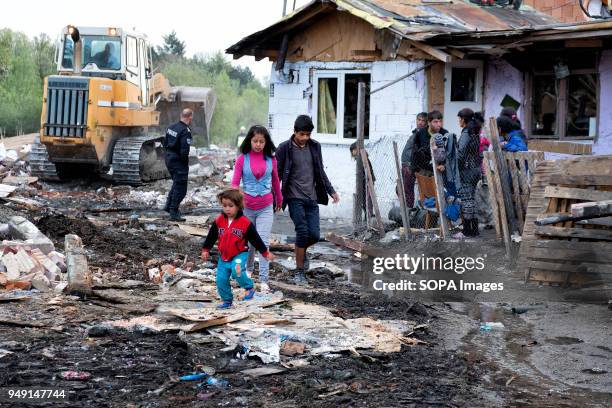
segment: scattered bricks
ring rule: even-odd
[[[50,283],[46,276],[42,274],[37,274],[32,278],[31,283],[32,287],[42,292],[47,292],[50,288]]]
[[[48,257],[38,248],[34,248],[31,252],[32,258],[39,264],[48,272],[52,274],[52,276],[58,275],[61,273],[61,269]]]
[[[65,257],[64,255],[58,252],[54,251],[51,251],[47,256],[58,266],[62,273],[66,273],[67,269]]]
[[[26,251],[21,247],[15,255],[15,258],[19,265],[19,269],[21,273],[28,274],[34,272],[42,272],[42,267],[36,263]]]
[[[5,285],[5,289],[8,290],[29,290],[31,287],[31,282],[29,281],[10,281]]]
[[[14,281],[18,279],[20,275],[19,264],[14,254],[9,252],[2,257],[2,261],[6,268],[6,274],[9,281]]]
[[[89,270],[87,260],[81,238],[73,234],[69,234],[65,236],[65,246],[67,270],[68,276],[67,275],[68,285],[66,289],[68,293],[75,293],[83,295],[90,294],[92,290],[92,276]]]

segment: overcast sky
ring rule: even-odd
[[[45,2],[26,0],[15,2],[3,2],[0,18],[0,27],[23,32],[30,37],[43,33],[48,34],[54,41],[64,25],[72,24],[77,26],[116,26],[145,33],[155,45],[161,44],[163,35],[175,30],[178,37],[186,43],[188,56],[201,52],[208,53],[225,49],[247,35],[260,30],[274,23],[282,17],[283,0],[185,0],[165,3],[169,5],[164,7],[157,1],[134,0],[110,2],[91,2],[84,0],[57,0]],[[234,62],[249,67],[259,79],[269,76],[270,63],[267,59],[257,62],[251,57],[244,57]],[[297,0],[297,7],[306,4],[309,0]],[[294,0],[287,0],[288,8],[292,8]]]

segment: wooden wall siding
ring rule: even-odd
[[[293,35],[289,43],[287,60],[292,62],[299,61],[369,61],[380,60],[376,47],[375,30],[370,24],[345,12],[331,14],[315,23],[300,33]]]
[[[542,12],[557,18],[565,22],[579,22],[589,20],[582,11],[577,0],[525,0],[524,4],[532,7]]]
[[[441,63],[437,63],[426,69],[427,90],[428,104],[428,111],[437,110],[444,113],[445,87],[445,64]]]

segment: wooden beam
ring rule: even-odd
[[[439,49],[423,43],[416,41],[408,39],[404,39],[407,43],[423,51],[437,59],[445,63],[448,63],[452,61],[452,56],[443,51],[439,50]]]
[[[550,198],[550,197],[570,199],[575,199],[589,201],[595,201],[612,200],[612,191],[591,190],[591,189],[574,188],[554,186],[546,186],[544,193],[544,196]]]
[[[592,38],[588,39],[569,39],[565,41],[565,48],[601,48],[603,45],[603,40],[598,38]]]
[[[536,226],[535,231],[536,235],[545,236],[567,238],[577,238],[599,240],[612,241],[612,231],[596,229],[572,228],[545,226]]]
[[[551,174],[548,181],[552,184],[571,185],[590,186],[608,186],[612,184],[610,175],[604,174],[575,175],[558,174]]]
[[[504,200],[507,219],[510,234],[511,234],[519,230],[516,225],[516,217],[512,203],[512,199],[508,176],[509,172],[500,144],[496,118],[491,117],[489,122],[490,138],[494,154],[494,162],[496,174],[496,180],[499,179],[500,185],[499,191],[502,193]]]
[[[459,59],[463,59],[465,57],[466,53],[459,50],[455,48],[449,47],[448,46],[447,51],[455,57]]]
[[[395,163],[396,167],[397,177],[397,184],[398,190],[400,197],[400,204],[401,216],[404,229],[404,236],[406,240],[410,240],[410,227],[408,211],[407,206],[404,186],[401,167],[399,158],[397,141],[393,141],[393,146]]]
[[[582,143],[566,141],[535,139],[529,139],[528,144],[529,150],[533,150],[576,155],[592,155],[592,143]]]
[[[604,217],[612,215],[612,200],[604,200],[606,201],[601,201],[581,203],[571,205],[571,214],[573,217],[590,218],[597,218]],[[610,233],[612,234],[612,230]]]

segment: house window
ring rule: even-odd
[[[557,84],[554,75],[535,75],[533,81],[533,98],[534,102],[533,106],[532,123],[532,135],[556,135],[557,109]]]
[[[596,74],[586,74],[582,75],[569,76],[568,87],[568,100],[566,136],[571,137],[588,136],[592,137],[596,135],[597,115],[597,93],[598,83]]]
[[[317,132],[325,134],[336,134],[337,129],[338,87],[338,78],[319,78],[318,81],[317,124]]]
[[[476,68],[452,68],[451,87],[451,102],[476,102],[476,80],[477,72]]]
[[[314,74],[313,78],[314,88],[314,113],[317,136],[329,139],[355,139],[357,135],[357,114],[358,86],[359,82],[366,82],[366,94],[369,94],[370,74],[365,73],[321,71]],[[366,99],[365,128],[365,138],[368,138],[369,130],[369,95]]]
[[[345,74],[344,107],[344,128],[343,132],[344,138],[348,138],[357,139],[357,113],[358,109],[357,105],[358,97],[358,86],[359,82],[365,82],[366,86],[366,95],[369,95],[370,79],[370,74]],[[369,132],[369,97],[366,97],[365,105],[364,138],[368,138]]]
[[[591,138],[596,136],[597,132],[599,78],[597,72],[597,59],[592,52],[588,54],[570,55],[565,61],[557,60],[554,64],[558,65],[557,76],[554,71],[553,58],[533,63],[537,71],[527,75],[527,91],[531,96],[531,108],[527,115],[527,127],[532,138]]]

